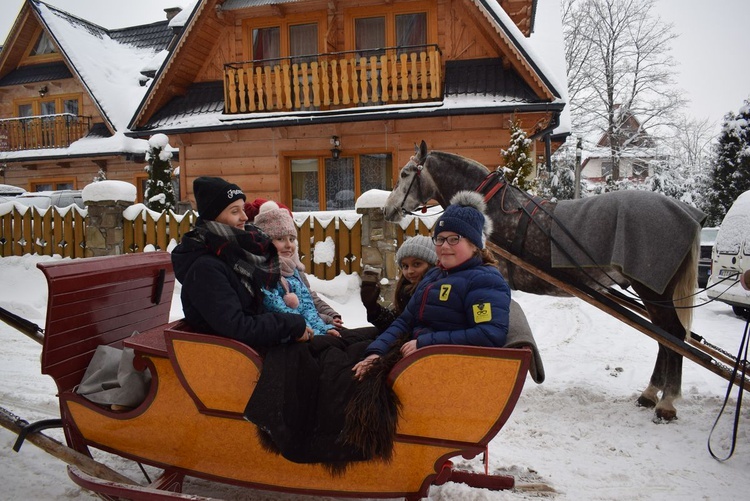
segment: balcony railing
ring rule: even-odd
[[[28,117],[5,119],[0,119],[0,151],[8,151],[29,150],[49,148],[64,148],[82,137],[90,130],[91,122],[91,117],[86,117],[66,113],[62,114]]]
[[[442,99],[442,74],[440,49],[435,45],[378,49],[364,51],[331,53],[299,57],[225,64],[225,113],[229,114],[286,111],[338,109],[359,106],[370,106],[399,103],[438,101]]]

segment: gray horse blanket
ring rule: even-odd
[[[611,265],[619,268],[623,274],[662,294],[696,240],[706,215],[699,210],[684,203],[654,192],[635,190],[608,193],[583,199],[562,201],[557,204],[554,214],[559,224],[552,223],[552,268],[559,268],[603,266]],[[575,242],[566,234],[563,227],[571,233]]]

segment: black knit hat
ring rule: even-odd
[[[197,177],[193,183],[193,189],[196,200],[199,217],[205,220],[215,220],[228,205],[239,199],[246,200],[246,196],[242,191],[240,187],[221,178],[217,177]]]

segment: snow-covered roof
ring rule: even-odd
[[[550,88],[557,97],[556,102],[567,103],[560,117],[560,123],[553,134],[568,134],[571,130],[570,109],[568,105],[567,73],[564,52],[564,41],[562,27],[561,14],[559,2],[549,0],[537,2],[534,23],[534,32],[529,38],[525,37],[505,11],[500,5],[499,1],[491,0],[473,0],[476,5],[485,9],[498,30],[502,30],[524,55],[537,72],[539,76]]]
[[[41,21],[48,30],[63,55],[88,91],[105,120],[117,131],[124,131],[136,107],[148,89],[148,84],[141,85],[141,71],[146,64],[152,62],[158,52],[152,47],[138,47],[132,44],[119,42],[113,39],[105,29],[38,1],[33,2]]]
[[[33,150],[33,157],[51,159],[55,158],[128,153],[144,153],[147,149],[147,141],[124,136],[128,123],[151,83],[143,76],[142,72],[155,72],[169,55],[165,49],[172,36],[172,31],[166,20],[145,25],[109,30],[37,0],[30,0],[29,4],[37,14],[40,22],[54,41],[65,61],[46,65],[35,65],[28,68],[62,67],[72,70],[73,74],[57,75],[57,79],[75,76],[88,93],[105,122],[109,132],[102,134],[93,130],[86,136],[74,142],[68,148],[54,148]],[[0,152],[0,160],[8,161],[26,159],[31,155],[28,150]],[[23,67],[6,76],[6,81],[23,72]],[[45,74],[49,79],[55,75]]]

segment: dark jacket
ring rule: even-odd
[[[250,294],[237,275],[228,264],[211,253],[205,245],[193,237],[193,231],[184,236],[182,241],[173,251],[171,256],[176,278],[182,285],[181,298],[185,320],[197,331],[210,333],[238,340],[254,348],[272,346],[293,341],[304,333],[306,325],[304,318],[297,314],[267,312],[262,304],[262,294],[259,288],[255,286],[254,294]]]
[[[387,330],[368,346],[366,353],[383,355],[399,338],[401,333],[409,333],[412,339],[417,339],[417,348],[438,344],[452,344],[497,347],[505,345],[509,324],[510,288],[496,267],[482,264],[481,258],[476,257],[448,271],[437,267],[428,271],[420,283],[405,310],[390,326]]]

